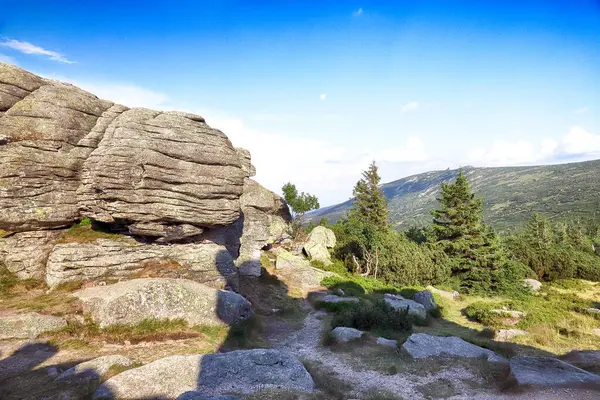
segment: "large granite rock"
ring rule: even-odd
[[[274,274],[279,278],[290,288],[295,288],[305,293],[321,286],[321,281],[326,277],[337,275],[331,272],[325,271],[312,267],[309,261],[299,256],[294,255],[281,248],[277,250],[276,267]]]
[[[422,359],[434,357],[449,357],[472,358],[485,358],[488,362],[505,364],[507,361],[492,351],[469,343],[458,337],[450,337],[434,336],[422,333],[414,333],[405,342],[402,347],[413,359]]]
[[[129,237],[123,237],[114,240],[100,239],[90,243],[68,243],[56,245],[48,259],[46,273],[46,282],[51,287],[66,281],[97,281],[109,278],[126,279],[138,277],[160,277],[193,279],[213,287],[237,289],[238,283],[237,269],[229,252],[222,246],[212,243],[165,245],[141,243]]]
[[[232,224],[239,216],[239,198],[242,194],[244,174],[237,153],[226,136],[220,131],[210,128],[200,116],[178,112],[161,112],[145,109],[132,109],[122,113],[109,124],[101,141],[84,163],[81,179],[81,185],[77,193],[81,214],[100,222],[125,224],[155,222],[211,227]]]
[[[3,263],[8,269],[22,279],[34,278],[37,279],[43,279],[45,274],[47,260],[51,251],[63,231],[58,230],[43,231],[19,232],[0,239],[0,263]]]
[[[416,302],[422,305],[425,309],[427,311],[433,310],[438,308],[432,293],[431,292],[427,290],[423,290],[414,294],[413,299]]]
[[[384,294],[384,301],[389,305],[395,309],[400,311],[404,311],[408,309],[408,315],[421,319],[426,319],[427,313],[425,307],[421,304],[415,301],[402,298],[402,296],[390,294]]]
[[[237,147],[235,149],[238,156],[240,160],[242,169],[244,172],[246,178],[250,178],[256,175],[256,170],[254,166],[251,162],[251,154],[248,150],[243,148]]]
[[[11,65],[0,63],[0,110],[5,112],[0,119],[0,208],[2,212],[0,219],[0,228],[12,232],[44,229],[68,226],[78,218],[76,191],[79,185],[79,176],[82,160],[78,155],[78,143],[85,140],[97,123],[99,118],[113,105],[71,85],[43,79]]]
[[[59,330],[67,326],[66,322],[63,318],[31,312],[31,313],[3,316],[0,317],[0,340],[19,338],[35,338],[42,333]]]
[[[572,351],[560,357],[561,360],[580,368],[598,373],[600,373],[600,350],[572,350]]]
[[[115,366],[128,367],[134,364],[133,361],[126,357],[119,355],[110,355],[106,356],[102,356],[85,362],[80,363],[73,367],[61,373],[55,380],[68,380],[85,381],[95,379],[99,379],[109,371],[111,367]]]
[[[84,311],[90,314],[93,321],[104,327],[115,324],[136,324],[146,319],[184,319],[190,326],[203,325],[231,325],[246,319],[252,315],[251,304],[242,296],[233,292],[214,289],[200,283],[183,279],[155,278],[144,278],[121,282],[111,285],[91,287],[75,292],[74,295],[82,302]]]
[[[581,369],[555,358],[546,357],[524,356],[518,356],[510,359],[510,374],[518,386],[526,388],[542,388],[551,387],[574,388],[595,388],[600,389],[600,376]]]
[[[335,235],[332,230],[322,226],[317,226],[310,232],[308,240],[304,245],[303,248],[304,253],[312,260],[320,261],[325,264],[331,264],[331,258],[328,249],[335,247],[336,241]]]
[[[255,349],[203,355],[173,356],[158,360],[144,366],[126,371],[108,380],[100,386],[94,395],[94,400],[107,399],[135,399],[174,398],[186,392],[194,392],[198,395],[213,396],[228,393],[252,393],[273,388],[292,391],[312,392],[314,388],[313,380],[300,361],[291,355],[277,350]]]

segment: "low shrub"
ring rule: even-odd
[[[340,326],[350,327],[365,331],[393,331],[397,332],[410,331],[412,327],[412,319],[408,314],[408,309],[400,311],[395,309],[389,305],[382,299],[378,299],[373,302],[367,301],[363,301],[351,307],[349,307],[334,315],[332,322],[332,328]]]
[[[464,315],[471,320],[482,324],[488,326],[494,326],[500,324],[501,315],[491,312],[492,309],[502,308],[503,304],[490,303],[488,302],[478,301],[473,303],[466,307],[463,311]]]

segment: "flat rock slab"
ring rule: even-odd
[[[422,333],[415,333],[410,336],[401,347],[414,359],[423,359],[433,357],[449,357],[472,358],[485,358],[488,362],[499,363],[506,363],[507,361],[492,351],[467,342],[460,338],[454,336],[450,337],[434,336]]]
[[[427,315],[425,307],[423,305],[412,300],[404,299],[396,299],[386,296],[384,301],[395,309],[401,311],[408,309],[408,315],[422,319],[425,319]]]
[[[561,360],[580,368],[593,371],[597,373],[600,372],[600,350],[586,350],[582,351],[574,350],[560,357]]]
[[[300,361],[291,355],[277,350],[255,349],[203,355],[174,356],[161,359],[141,367],[126,371],[108,380],[100,386],[94,395],[94,399],[119,399],[123,400],[165,398],[175,398],[186,392],[197,392],[210,396],[229,393],[252,393],[272,388],[295,391],[312,392],[314,388],[314,382]]]
[[[517,329],[501,329],[496,332],[494,339],[501,341],[504,341],[509,340],[515,337],[520,336],[527,335],[528,333],[529,332],[523,330]]]
[[[133,365],[133,361],[126,357],[119,355],[110,355],[108,356],[104,356],[81,363],[61,373],[56,379],[59,380],[73,380],[84,381],[94,379],[99,379],[110,370],[111,367],[116,366],[123,366],[125,367]]]
[[[540,388],[551,387],[574,388],[595,388],[600,389],[600,376],[581,369],[555,358],[546,357],[524,356],[519,356],[511,359],[510,364],[511,376],[519,387],[525,387]]]
[[[67,326],[66,322],[63,318],[31,312],[31,313],[12,315],[0,317],[0,340],[22,338],[35,338],[42,333],[59,330]]]
[[[318,300],[324,303],[340,303],[344,302],[359,303],[360,301],[358,298],[354,297],[343,297],[335,295],[326,295]]]
[[[187,392],[176,398],[176,400],[245,400],[240,397],[228,395],[220,395],[214,396],[203,394],[204,393],[193,391],[195,392]]]
[[[154,278],[143,278],[122,282],[112,285],[91,287],[76,292],[73,294],[83,302],[84,312],[90,313],[92,319],[102,327],[117,324],[137,324],[146,319],[185,319],[191,326],[202,325],[229,325],[239,322],[248,318],[253,314],[251,304],[242,296],[233,292],[214,289],[194,281],[182,279]]]
[[[348,327],[337,327],[332,330],[331,334],[335,341],[339,343],[346,343],[353,340],[357,340],[361,338],[363,334],[363,332],[357,329]]]
[[[433,293],[445,298],[452,300],[456,300],[460,299],[460,295],[457,291],[453,291],[451,292],[438,289],[432,286],[427,286],[426,289]]]

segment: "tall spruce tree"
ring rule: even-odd
[[[502,255],[499,241],[492,229],[483,223],[483,201],[471,192],[468,181],[461,170],[457,176],[455,182],[449,184],[441,183],[441,195],[438,199],[441,205],[440,209],[432,211],[433,219],[431,230],[435,242],[440,245],[451,261],[451,267],[453,275],[459,278],[463,287],[478,290],[483,287],[494,285],[494,277],[492,271],[499,269]]]

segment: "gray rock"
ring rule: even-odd
[[[432,286],[427,286],[426,289],[433,293],[445,298],[452,300],[457,300],[460,298],[460,294],[458,292],[454,291],[450,292],[438,289]]]
[[[389,297],[385,297],[385,302],[397,310],[406,310],[408,307],[408,315],[418,318],[422,319],[426,319],[427,315],[425,308],[423,305],[412,300],[404,299],[396,299]]]
[[[320,298],[319,301],[325,303],[337,303],[346,302],[359,303],[360,301],[358,298],[354,297],[342,297],[335,295],[333,295],[329,294],[331,295],[326,295]]]
[[[427,311],[433,310],[438,308],[438,307],[433,296],[431,292],[427,290],[422,291],[418,292],[413,296],[413,300],[422,305],[425,309]]]
[[[499,341],[506,341],[518,336],[528,335],[528,332],[523,330],[517,329],[501,329],[496,332],[494,339],[498,340]]]
[[[247,149],[236,147],[235,149],[238,156],[240,160],[241,166],[246,178],[252,177],[256,175],[256,171],[255,167],[251,164],[251,153]]]
[[[57,377],[60,373],[58,369],[59,368],[53,367],[49,367],[47,371],[48,376],[53,377]]]
[[[326,264],[331,264],[330,252],[326,249],[335,247],[336,241],[335,235],[332,230],[322,226],[318,226],[313,229],[309,235],[308,241],[304,244],[303,249],[304,253],[312,260],[320,261]]]
[[[28,72],[7,64],[0,64],[0,109],[6,110],[0,120],[0,206],[2,212],[0,219],[0,229],[13,232],[34,231],[68,226],[79,218],[76,194],[79,183],[79,172],[82,165],[80,141],[84,141],[96,125],[101,116],[113,105],[71,85],[42,79]]]
[[[277,254],[275,265],[276,269],[281,270],[287,269],[302,268],[310,267],[310,262],[301,256],[295,255],[283,249],[278,249]]]
[[[254,250],[252,254],[250,255],[245,254],[236,260],[236,263],[238,267],[239,274],[243,276],[249,276],[260,277],[262,273],[261,252],[260,250]]]
[[[472,358],[485,358],[488,362],[497,363],[506,363],[506,360],[499,356],[491,350],[485,349],[467,342],[460,338],[454,336],[450,337],[434,336],[422,333],[415,333],[410,336],[401,347],[414,359],[423,359],[433,357],[449,357]]]
[[[35,278],[36,279],[43,279],[45,274],[47,260],[51,251],[63,231],[58,230],[53,230],[49,231],[37,231],[16,233],[4,238],[0,238],[0,263],[3,263],[10,271],[14,273],[21,279]]]
[[[112,285],[91,287],[75,292],[74,295],[81,300],[85,312],[90,314],[94,322],[103,327],[115,324],[136,324],[146,319],[184,319],[191,325],[230,325],[248,318],[252,315],[251,304],[243,297],[237,293],[214,289],[200,283],[183,279],[153,278],[145,278],[125,281]]]
[[[524,356],[518,356],[510,359],[510,374],[518,386],[523,387],[539,388],[550,387],[577,388],[586,387],[600,388],[600,376],[593,374],[562,361],[555,358],[546,357]]]
[[[90,243],[73,243],[59,244],[54,247],[47,262],[46,275],[46,283],[52,287],[64,282],[73,281],[96,281],[108,278],[125,279],[140,277],[160,277],[192,279],[216,288],[230,287],[236,289],[238,285],[237,269],[229,252],[222,246],[211,243],[164,245],[143,244],[129,237],[122,237],[114,240],[100,239]]]
[[[107,399],[174,398],[188,391],[201,393],[211,396],[226,393],[252,393],[272,388],[297,391],[312,392],[314,387],[313,380],[300,361],[291,355],[277,350],[253,349],[203,355],[173,356],[158,360],[144,366],[126,371],[108,380],[100,386],[94,395],[94,399]]]
[[[335,341],[339,343],[346,343],[353,340],[357,340],[361,338],[363,334],[363,332],[357,329],[348,327],[337,327],[332,330],[331,334]]]
[[[600,309],[594,308],[588,308],[585,310],[589,313],[594,314],[600,314]]]
[[[542,285],[542,283],[537,280],[533,279],[524,279],[523,282],[526,287],[533,291],[537,291],[541,289]]]
[[[193,391],[195,392],[187,392],[179,396],[176,400],[245,400],[239,397],[228,395],[220,395],[214,396],[203,394],[204,393]]]
[[[0,318],[0,340],[20,338],[35,338],[42,333],[59,330],[67,326],[66,320],[59,317],[30,312],[25,314],[2,316]]]
[[[325,271],[312,267],[309,261],[300,256],[294,255],[283,249],[278,249],[277,252],[275,275],[291,288],[298,288],[304,293],[321,286],[321,281],[326,277],[337,275],[331,272]]]
[[[140,222],[128,226],[129,231],[132,235],[154,237],[161,238],[156,242],[165,243],[183,240],[187,238],[201,235],[205,229],[188,224],[177,224],[173,225],[159,222]]]
[[[561,360],[580,368],[588,370],[588,369],[593,370],[596,372],[600,372],[600,350],[572,350],[572,351],[560,357]]]
[[[526,313],[519,311],[505,309],[491,309],[490,312],[506,317],[518,319],[524,318],[525,314]]]
[[[70,380],[75,379],[79,381],[82,381],[94,379],[99,379],[109,371],[112,366],[123,366],[125,367],[133,365],[133,361],[121,355],[109,355],[107,356],[102,356],[76,365],[60,374],[56,379],[59,380]]]
[[[397,340],[389,339],[381,337],[378,337],[376,341],[376,343],[380,345],[393,347],[397,347],[398,343],[398,341]]]
[[[226,136],[220,131],[210,128],[200,116],[178,112],[161,112],[145,109],[131,109],[120,114],[108,126],[96,149],[86,159],[82,169],[80,186],[76,192],[81,215],[106,223],[118,223],[122,221],[147,222],[169,222],[173,224],[188,224],[200,227],[222,226],[231,224],[238,219],[240,206],[239,199],[242,193],[244,176],[237,153]]]

